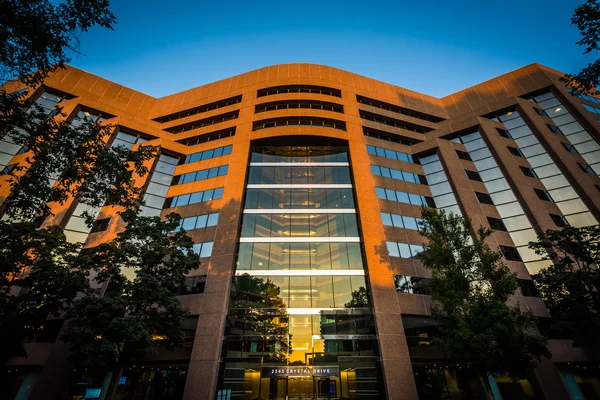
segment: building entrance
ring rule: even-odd
[[[269,394],[269,400],[308,400],[331,400],[340,398],[339,387],[339,378],[335,377],[320,378],[312,377],[290,377],[288,378],[263,378],[270,381],[269,385],[270,389]]]

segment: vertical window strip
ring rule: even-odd
[[[161,211],[165,203],[166,196],[169,189],[176,166],[179,159],[162,154],[159,157],[157,164],[149,178],[149,182],[143,199],[145,204],[140,207],[140,216],[160,216]]]
[[[521,257],[525,261],[533,262],[540,261],[541,257],[528,248],[528,241],[535,241],[537,236],[532,225],[499,167],[479,131],[459,136],[460,142],[464,144],[482,181],[486,187],[493,204],[500,216],[503,226],[513,240]]]
[[[430,156],[420,158],[418,162],[422,165],[425,174],[426,180],[431,191],[435,205],[439,209],[459,215],[463,216],[462,212],[459,207],[457,201],[438,154],[435,154]]]
[[[558,127],[570,143],[591,167],[595,174],[600,175],[600,145],[586,129],[582,126],[562,103],[558,99],[552,92],[548,92],[541,95],[532,97],[534,101],[541,106],[548,115]],[[600,109],[586,104],[582,104],[587,110],[597,114],[600,114]],[[598,99],[592,98],[597,103]]]

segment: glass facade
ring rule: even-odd
[[[223,349],[223,360],[219,381],[218,396],[234,399],[279,399],[380,398],[381,391],[378,352],[373,315],[363,259],[347,148],[326,146],[253,147],[246,191],[239,246],[231,292]]]

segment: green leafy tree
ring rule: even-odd
[[[189,314],[176,296],[185,285],[185,275],[200,265],[200,257],[192,251],[193,242],[184,230],[173,232],[182,219],[176,214],[169,214],[164,222],[157,217],[138,217],[134,211],[125,211],[122,216],[127,226],[114,241],[102,244],[92,250],[90,256],[97,267],[94,281],[107,287],[103,294],[98,290],[90,290],[87,295],[73,302],[68,311],[69,324],[61,338],[70,345],[70,359],[76,366],[97,368],[116,372],[133,360],[154,353],[156,344],[171,346],[184,340],[180,325]]]
[[[39,0],[28,1],[18,0],[0,0],[0,60],[0,83],[17,79],[29,85],[37,85],[43,82],[47,75],[71,60],[71,55],[78,52],[80,35],[95,26],[111,29],[116,20],[109,8],[110,0],[71,0],[61,1]]]
[[[16,0],[0,0],[0,84],[0,137],[28,150],[26,162],[10,173],[11,195],[2,201],[0,231],[0,334],[3,344],[0,356],[3,360],[12,356],[25,356],[24,339],[30,327],[40,326],[48,315],[60,315],[78,293],[88,289],[88,276],[93,266],[89,255],[80,252],[81,245],[68,243],[61,229],[55,226],[40,229],[30,220],[37,216],[44,217],[50,213],[49,200],[63,204],[72,198],[91,206],[114,205],[127,209],[136,208],[140,190],[133,184],[134,174],[142,176],[148,173],[144,163],[154,156],[156,149],[150,146],[141,147],[133,152],[120,148],[107,149],[106,143],[113,130],[111,126],[85,121],[71,125],[57,109],[47,116],[47,110],[31,105],[29,94],[42,84],[50,73],[63,66],[78,49],[81,34],[95,26],[111,28],[115,21],[107,0],[24,1]],[[49,184],[50,178],[58,180],[53,186]]]
[[[361,286],[359,289],[352,291],[351,296],[351,300],[343,305],[348,308],[363,307],[370,307],[369,294],[365,287]]]
[[[492,232],[482,227],[477,230],[475,239],[471,234],[470,222],[455,214],[442,212],[425,207],[422,212],[424,222],[419,231],[428,241],[420,255],[424,265],[432,271],[432,278],[426,285],[427,293],[433,297],[432,316],[439,328],[439,334],[434,340],[451,361],[467,365],[487,382],[488,375],[508,373],[513,379],[525,377],[536,365],[542,357],[549,357],[546,338],[537,334],[534,316],[506,303],[518,288],[517,277],[501,261],[501,254],[491,249],[485,242]]]
[[[4,363],[8,358],[18,356],[27,357],[23,341],[26,336],[35,334],[44,325],[48,315],[58,317],[60,313],[79,291],[87,287],[90,259],[79,252],[81,246],[68,242],[60,227],[54,226],[39,230],[29,223],[9,224],[0,220],[0,266],[2,273],[0,277],[0,342],[0,362]]]
[[[585,346],[597,352],[600,341],[600,271],[598,267],[600,263],[600,226],[575,228],[570,225],[560,230],[550,230],[538,234],[538,242],[531,242],[528,246],[547,259],[551,261],[553,265],[541,271],[536,277],[536,285],[552,317],[551,333],[560,337],[573,339],[577,345]]]
[[[571,20],[572,24],[577,26],[582,38],[577,44],[585,47],[584,55],[600,49],[600,3],[596,0],[587,0],[585,3],[577,7]],[[579,72],[575,74],[567,74],[563,77],[563,81],[573,90],[579,93],[583,93],[595,95],[598,94],[597,88],[600,87],[600,60],[598,59],[590,63]]]
[[[148,171],[145,163],[154,157],[158,148],[154,146],[143,145],[133,151],[121,146],[113,146],[107,149],[107,141],[113,135],[114,127],[86,120],[73,124],[62,118],[48,117],[41,108],[33,107],[29,109],[19,109],[9,117],[5,127],[13,143],[25,147],[29,151],[25,166],[20,166],[11,171],[11,194],[2,206],[2,212],[12,220],[25,221],[30,220],[32,216],[50,214],[49,200],[63,204],[72,197],[92,207],[100,207],[105,204],[118,206],[130,209],[136,206],[142,189],[135,185],[134,176],[143,177]],[[49,185],[49,178],[57,177],[55,185]]]

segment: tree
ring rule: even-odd
[[[57,316],[79,291],[87,287],[89,266],[89,258],[79,252],[80,246],[68,242],[60,227],[54,226],[39,230],[30,223],[9,224],[0,220],[0,264],[2,271],[0,278],[0,340],[3,344],[0,348],[0,362],[4,363],[8,358],[18,356],[27,357],[23,342],[26,335],[35,334],[39,327],[43,326],[48,315]],[[29,273],[22,273],[23,269]]]
[[[500,260],[501,254],[491,249],[484,241],[491,235],[491,230],[480,227],[472,239],[470,221],[459,216],[430,208],[423,208],[422,215],[424,222],[420,228],[420,234],[429,240],[420,256],[424,265],[432,271],[432,278],[426,285],[427,293],[433,297],[432,317],[439,327],[439,334],[434,340],[441,348],[446,356],[454,362],[465,364],[483,378],[487,386],[487,375],[508,373],[513,379],[525,377],[536,365],[542,357],[549,357],[546,338],[537,334],[534,316],[506,303],[518,287],[517,277]]]
[[[107,288],[103,294],[97,289],[89,289],[88,295],[74,301],[67,314],[71,321],[60,338],[70,345],[70,359],[76,366],[91,367],[116,372],[136,358],[155,353],[155,343],[171,346],[184,340],[180,325],[189,314],[176,296],[185,284],[185,275],[200,265],[200,257],[192,251],[193,242],[183,229],[174,233],[181,220],[179,215],[172,213],[163,222],[157,217],[138,217],[134,211],[126,211],[121,216],[128,225],[114,241],[102,244],[90,251],[90,256],[97,267],[94,280]]]
[[[26,162],[11,172],[11,196],[2,204],[0,230],[0,332],[4,345],[0,357],[25,356],[24,339],[26,328],[41,325],[48,315],[59,315],[78,293],[88,288],[87,276],[92,267],[90,258],[80,251],[81,245],[68,243],[59,226],[37,229],[31,218],[47,216],[50,212],[47,201],[63,203],[72,198],[91,206],[114,205],[127,209],[137,207],[140,190],[133,182],[134,174],[142,176],[148,173],[144,163],[154,156],[156,149],[151,146],[141,147],[132,152],[118,147],[107,148],[106,143],[113,130],[111,126],[85,121],[75,124],[68,123],[58,109],[46,110],[31,104],[28,94],[42,84],[47,76],[70,60],[70,54],[77,51],[80,34],[95,26],[110,28],[115,21],[107,0],[26,1],[0,0],[0,83],[7,83],[0,88],[0,137],[29,152]],[[57,178],[56,184],[49,185],[50,178]],[[24,87],[25,90],[6,93]]]
[[[551,333],[560,337],[574,339],[575,344],[597,350],[600,339],[600,271],[598,267],[600,263],[600,226],[575,228],[570,225],[560,230],[549,230],[538,234],[538,242],[531,242],[528,246],[547,259],[551,261],[553,265],[540,271],[536,278],[537,287],[552,317]]]
[[[596,0],[587,0],[585,3],[577,7],[571,20],[572,24],[577,26],[578,29],[583,37],[577,44],[585,47],[584,55],[600,48],[600,3]],[[576,92],[590,94],[594,95],[599,94],[597,88],[600,87],[600,58],[592,63],[590,63],[579,72],[575,74],[567,74],[562,78],[566,85]]]
[[[351,300],[343,305],[348,308],[361,307],[370,307],[369,295],[367,290],[364,286],[360,286],[359,289],[352,291],[351,296]]]
[[[12,0],[0,0],[0,75],[0,84],[15,79],[32,86],[41,84],[47,75],[71,60],[70,54],[78,52],[79,35],[94,26],[98,26],[111,29],[116,20],[109,8],[110,0],[68,0],[64,1],[36,0],[32,1]]]

